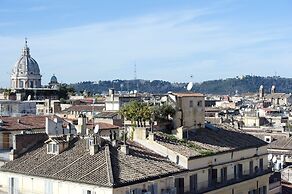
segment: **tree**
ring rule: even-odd
[[[169,121],[171,116],[172,117],[173,117],[175,113],[175,110],[171,105],[167,104],[163,104],[162,106],[155,106],[153,109],[154,119],[157,121],[163,122],[164,121]]]
[[[131,122],[132,124],[136,124],[138,127],[147,125],[146,124],[146,121],[150,121],[152,112],[150,106],[145,103],[143,103],[135,101],[131,101],[123,106],[120,111],[120,114],[125,118],[132,121]]]
[[[66,100],[69,99],[69,96],[75,94],[75,89],[73,87],[66,84],[61,84],[59,88],[59,98],[62,99]]]

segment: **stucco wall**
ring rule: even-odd
[[[104,187],[100,187],[92,185],[83,184],[57,180],[41,178],[42,177],[35,177],[22,175],[18,174],[2,172],[0,170],[0,193],[3,192],[7,192],[9,187],[9,177],[13,177],[17,179],[17,186],[19,193],[32,194],[45,194],[46,185],[47,184],[51,184],[52,193],[50,194],[83,194],[85,190],[86,191],[88,190],[96,192],[96,194],[111,194],[113,193],[113,189]]]

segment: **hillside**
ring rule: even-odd
[[[258,91],[259,86],[262,85],[264,86],[266,92],[269,92],[272,85],[276,85],[276,91],[281,92],[292,93],[292,78],[272,77],[248,76],[241,77],[216,80],[205,81],[201,83],[194,83],[193,91],[202,93],[211,94],[228,94],[230,95],[235,94],[236,89],[240,93],[254,92]],[[162,93],[167,93],[168,91],[179,92],[186,91],[186,83],[172,83],[167,81],[159,80],[155,80],[151,81],[147,80],[114,80],[110,81],[105,81],[93,82],[89,81],[71,84],[77,92],[81,92],[85,90],[91,93],[106,93],[109,88],[114,88],[118,91],[131,91],[138,90],[139,92]]]

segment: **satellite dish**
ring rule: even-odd
[[[193,83],[191,82],[189,82],[187,86],[187,90],[190,91],[191,91],[192,87],[193,87]]]
[[[30,101],[31,100],[31,96],[30,94],[27,98],[27,101]]]
[[[94,129],[94,133],[96,133],[96,135],[99,131],[99,124],[97,124]]]
[[[136,94],[137,92],[137,90],[134,90],[133,93]]]

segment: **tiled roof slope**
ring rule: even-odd
[[[159,177],[167,176],[173,174],[186,170],[170,162],[165,158],[150,151],[134,143],[130,143],[130,151],[128,155],[126,155],[120,151],[120,148],[109,145],[104,146],[99,152],[94,155],[90,155],[88,150],[87,152],[85,148],[86,141],[82,139],[74,141],[67,151],[65,151],[58,155],[53,155],[47,154],[45,143],[33,151],[15,160],[8,163],[1,167],[1,171],[15,172],[32,176],[37,176],[55,179],[84,183],[108,187],[117,187],[130,184],[137,182],[149,180]]]
[[[118,129],[120,127],[109,123],[101,122],[94,122],[93,124],[91,119],[87,124],[87,127],[92,129],[94,126],[99,125],[99,129],[102,130]]]
[[[4,130],[13,130],[15,131],[20,130],[41,129],[45,129],[45,120],[46,116],[22,116],[20,117],[1,117],[0,119],[3,121],[3,125],[1,125],[1,129]]]
[[[101,112],[94,117],[98,118],[112,118],[118,115],[118,112],[102,111],[104,112]]]
[[[93,112],[91,111],[97,112],[95,111],[99,112],[103,111],[105,107],[104,106],[100,106],[84,105],[74,105],[64,110],[64,112],[76,111],[77,112]]]
[[[237,129],[231,128],[228,129],[223,126],[217,126],[219,130],[214,130],[207,128],[198,129],[194,132],[189,131],[189,137],[188,141],[182,141],[173,139],[175,138],[168,137],[160,133],[157,134],[156,141],[160,144],[189,158],[196,157],[200,157],[218,153],[231,151],[267,145],[267,143],[260,139],[249,134],[243,132]]]
[[[292,150],[292,137],[289,137],[289,135],[282,133],[271,133],[260,132],[256,133],[252,133],[252,135],[253,135],[263,140],[264,140],[265,136],[271,136],[272,140],[272,141],[268,146],[269,149],[277,149],[282,150],[280,149],[288,150]]]

